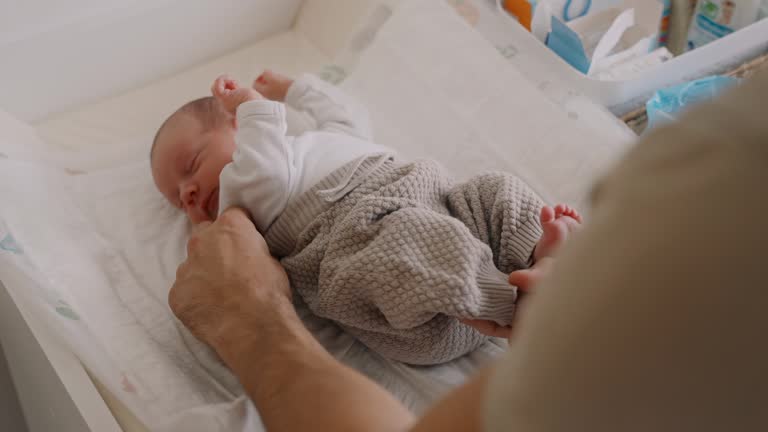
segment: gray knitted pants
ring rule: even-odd
[[[346,196],[323,211],[301,231],[293,249],[282,261],[293,287],[315,314],[332,320],[372,349],[389,358],[412,364],[437,364],[462,356],[484,343],[486,338],[471,327],[461,324],[457,318],[484,319],[510,324],[514,311],[516,288],[507,283],[508,273],[529,266],[532,254],[541,233],[538,215],[543,203],[524,182],[508,174],[484,174],[454,187],[439,164],[431,161],[419,161],[405,166],[387,163]]]

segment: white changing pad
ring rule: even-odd
[[[317,69],[326,61],[299,35],[289,32],[227,57],[125,95],[47,120],[36,128],[44,140],[60,148],[88,150],[82,155],[55,158],[69,170],[17,161],[32,158],[21,144],[0,142],[10,159],[0,159],[0,198],[19,205],[0,209],[0,235],[8,235],[16,251],[0,250],[0,266],[16,273],[15,280],[30,280],[45,301],[40,304],[93,373],[146,424],[156,430],[237,430],[258,428],[258,421],[249,416],[237,382],[202,345],[176,324],[165,302],[177,265],[183,258],[189,223],[154,190],[146,161],[150,138],[164,117],[182,102],[205,93],[213,77],[224,71],[248,81],[266,66],[291,73]],[[625,137],[592,132],[545,98],[489,45],[441,2],[415,0],[406,2],[394,14],[344,85],[370,108],[378,142],[399,149],[406,156],[428,156],[441,160],[461,178],[490,168],[518,172],[547,198],[581,204],[592,178],[623,149]],[[326,322],[305,315],[307,325],[332,353],[380,382],[416,411],[467,375],[500,349],[492,344],[472,356],[435,368],[413,368],[385,361]]]

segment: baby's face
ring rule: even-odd
[[[156,184],[161,193],[174,205],[184,210],[193,224],[215,220],[218,214],[219,176],[224,167],[232,161],[232,156],[235,150],[234,127],[230,125],[221,126],[216,129],[205,131],[199,121],[190,115],[182,115],[164,128],[157,139],[152,159],[152,173]]]

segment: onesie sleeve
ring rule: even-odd
[[[373,139],[367,110],[349,96],[336,87],[309,74],[305,74],[296,80],[290,88],[286,96],[285,103],[298,110],[306,112],[316,121],[318,130],[332,132],[343,133],[367,140]]]
[[[292,189],[293,171],[291,150],[286,141],[286,132],[287,128],[285,110],[282,104],[266,100],[256,100],[240,105],[237,111],[236,151],[233,155],[233,161],[224,168],[220,176],[220,200],[219,213],[232,206],[245,207],[250,213],[259,232],[265,232],[274,221],[282,212],[287,204]]]

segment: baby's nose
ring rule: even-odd
[[[186,187],[182,192],[181,201],[184,207],[195,207],[198,196],[196,189],[192,187]]]

